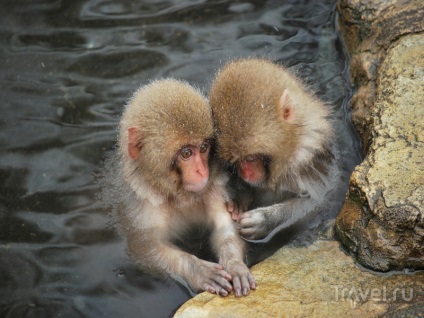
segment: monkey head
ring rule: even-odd
[[[132,188],[138,193],[145,188],[154,189],[156,193],[168,198],[182,191],[199,192],[207,185],[209,174],[209,155],[210,141],[213,135],[213,129],[211,113],[207,100],[199,91],[185,82],[172,79],[155,81],[139,89],[128,102],[121,121],[120,130],[119,150],[124,169],[124,173]]]
[[[240,177],[252,184],[275,186],[287,172],[296,152],[302,132],[302,116],[294,111],[296,104],[303,102],[296,99],[296,95],[291,93],[288,81],[295,81],[279,66],[263,59],[250,58],[232,61],[226,64],[217,74],[210,91],[209,98],[215,125],[217,141],[217,153],[222,159],[238,166]]]

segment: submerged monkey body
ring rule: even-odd
[[[116,200],[113,204],[117,216],[119,231],[124,238],[130,255],[140,266],[150,272],[184,281],[194,292],[207,291],[225,296],[233,289],[236,296],[247,295],[255,286],[254,279],[244,262],[244,245],[226,209],[227,194],[226,189],[227,176],[218,171],[215,160],[210,156],[211,140],[213,136],[213,128],[210,109],[207,100],[202,94],[187,83],[177,80],[169,79],[156,81],[139,89],[130,100],[122,116],[119,129],[118,147],[113,159],[107,164],[109,189],[106,193],[107,201]],[[218,263],[205,261],[176,245],[175,241],[182,240],[189,229],[201,230],[210,229],[209,240]]]
[[[152,202],[148,196],[142,200],[133,200],[134,204],[126,205],[125,208],[118,209],[118,214],[120,225],[120,231],[127,240],[129,250],[132,256],[135,254],[145,255],[140,259],[134,258],[142,267],[147,267],[152,272],[159,274],[172,273],[169,264],[163,261],[157,262],[156,257],[149,259],[148,255],[152,253],[156,256],[158,251],[153,251],[151,247],[152,238],[158,239],[168,244],[187,237],[193,228],[205,233],[206,234],[196,238],[207,242],[210,238],[206,236],[209,231],[221,222],[229,219],[224,203],[221,185],[209,185],[206,195],[191,196],[189,200],[185,200],[190,196],[177,197],[170,199],[162,198],[161,203]],[[217,211],[209,208],[212,202],[222,202],[222,207]],[[133,232],[138,236],[136,240],[127,234]],[[175,258],[175,262],[181,261],[181,258]],[[131,244],[137,244],[136,247]]]
[[[311,215],[323,203],[326,194],[331,188],[337,175],[337,169],[332,141],[334,137],[330,111],[322,102],[309,92],[299,80],[283,67],[264,59],[248,58],[229,62],[218,72],[211,88],[209,96],[217,137],[217,153],[222,160],[231,164],[234,171],[232,178],[235,185],[236,200],[246,211],[239,213],[236,218],[241,228],[240,233],[247,239],[263,239],[276,229],[289,226]]]

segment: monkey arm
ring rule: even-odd
[[[240,236],[237,234],[236,223],[232,221],[231,216],[227,211],[225,204],[222,199],[216,198],[210,198],[209,209],[208,211],[214,225],[214,228],[212,234],[212,245],[219,259],[219,263],[223,265],[225,270],[229,272],[232,278],[233,287],[236,297],[239,297],[248,295],[250,289],[256,289],[256,285],[253,276],[243,260],[245,256],[244,243]]]
[[[193,291],[198,292],[203,291],[207,291],[225,296],[233,289],[230,283],[231,278],[230,274],[225,271],[223,266],[218,264],[202,260],[193,255],[183,251],[169,241],[168,236],[169,232],[179,230],[172,228],[167,212],[157,208],[143,206],[145,207],[143,213],[137,213],[137,217],[134,217],[135,214],[124,214],[119,217],[122,225],[122,231],[126,239],[129,252],[132,258],[144,268],[148,271],[157,273],[163,275],[168,275],[177,280],[181,279],[185,281]]]
[[[282,182],[281,188],[288,190],[280,193],[255,189],[254,197],[256,198],[254,209],[240,213],[237,221],[240,226],[240,233],[243,238],[250,240],[260,240],[267,241],[272,235],[281,230],[289,227],[295,224],[304,225],[311,221],[311,219],[321,213],[327,213],[328,209],[328,203],[341,182],[340,175],[340,168],[336,159],[329,162],[323,162],[326,166],[326,173],[318,174],[310,174],[302,178],[298,177],[302,173],[294,173],[293,183]]]
[[[318,204],[318,202],[310,198],[293,198],[283,202],[266,207],[262,207],[241,213],[238,218],[238,222],[240,226],[240,235],[249,240],[258,240],[266,238],[270,234],[292,225],[298,221],[304,219],[315,209]]]

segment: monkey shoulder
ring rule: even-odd
[[[301,198],[311,197],[312,199],[319,200],[333,187],[335,186],[337,176],[340,175],[340,170],[338,162],[340,158],[338,149],[336,144],[328,142],[322,145],[322,147],[315,149],[309,159],[297,164],[295,168],[289,170],[288,175],[283,178],[278,191],[282,192],[287,191],[294,193]]]

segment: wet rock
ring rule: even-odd
[[[352,115],[355,126],[360,134],[365,149],[367,149],[371,141],[371,134],[370,130],[373,125],[372,111],[376,92],[377,71],[389,47],[402,36],[424,31],[424,2],[420,0],[384,0],[374,1],[352,0],[338,0],[339,24],[348,53],[351,59],[350,68],[352,80],[358,87],[358,95],[351,99]]]
[[[424,31],[424,3],[420,1],[390,1],[378,2],[340,0],[338,6],[341,17],[342,29],[351,57],[351,75],[358,88],[356,95],[352,98],[353,119],[361,135],[364,146],[368,153],[363,163],[356,168],[351,178],[350,198],[336,220],[336,235],[356,257],[361,264],[373,269],[383,271],[409,268],[424,269],[424,121],[424,34],[419,32]]]
[[[293,245],[283,248],[262,263],[253,267],[252,271],[258,281],[258,288],[247,297],[237,298],[232,295],[225,298],[206,293],[200,294],[182,306],[173,317],[179,318],[188,317],[247,317],[351,317],[402,316],[406,313],[421,313],[424,309],[424,272],[411,274],[403,274],[399,273],[388,276],[361,270],[352,259],[341,251],[337,242],[333,240],[317,240],[312,245],[299,247]]]
[[[374,125],[372,130],[373,142],[365,161],[355,169],[351,179],[351,192],[360,191],[359,200],[365,203],[367,209],[351,211],[343,209],[337,220],[337,232],[343,243],[351,249],[361,263],[374,269],[385,271],[392,269],[413,268],[424,268],[424,230],[422,213],[424,209],[424,171],[423,167],[424,149],[424,126],[421,121],[424,115],[424,35],[411,35],[402,38],[389,51],[380,68],[378,80],[377,97],[373,111]]]

